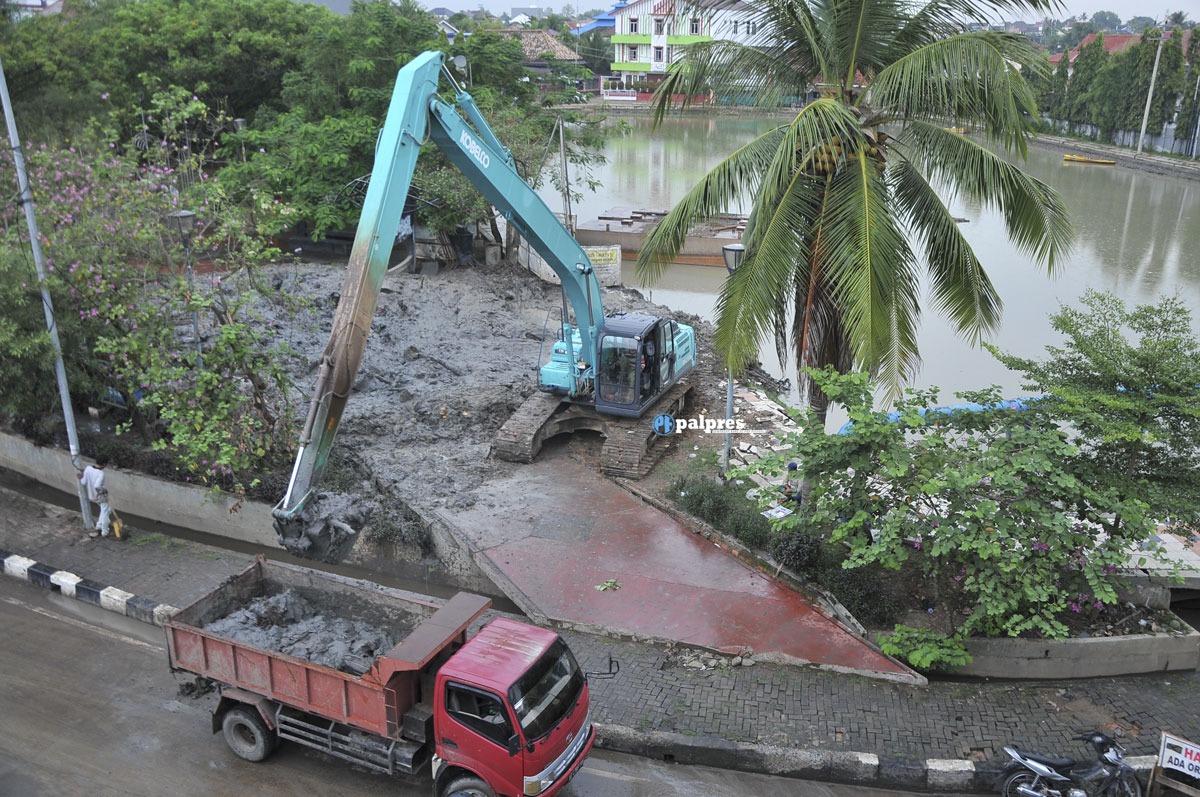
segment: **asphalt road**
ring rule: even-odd
[[[401,782],[363,770],[294,745],[284,745],[268,762],[256,765],[235,758],[220,736],[209,733],[213,696],[195,700],[179,695],[180,680],[169,672],[162,630],[5,577],[0,581],[0,674],[0,797],[160,797],[165,794],[200,797],[253,794],[271,797],[318,795],[428,797],[428,781]],[[881,797],[906,793],[822,784],[700,767],[688,767],[597,751],[564,793],[564,797],[729,797],[735,795],[806,797]]]

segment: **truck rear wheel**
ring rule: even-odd
[[[228,745],[235,754],[244,759],[253,762],[260,762],[266,759],[276,748],[278,741],[278,735],[269,728],[255,709],[247,707],[234,707],[227,711],[222,721],[223,735]]]
[[[442,797],[495,797],[494,791],[482,780],[473,776],[464,776],[454,780],[442,791]]]

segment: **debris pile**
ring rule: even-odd
[[[294,590],[288,589],[278,594],[253,599],[245,606],[204,626],[205,630],[265,650],[282,653],[355,675],[360,675],[369,670],[375,660],[396,645],[390,632],[365,622],[326,616]]]

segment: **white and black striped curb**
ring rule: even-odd
[[[887,757],[869,753],[815,749],[799,749],[666,732],[642,731],[624,726],[596,723],[598,748],[681,764],[703,766],[808,780],[941,793],[994,793],[996,780],[1005,762],[977,762],[965,759],[911,759]],[[1154,755],[1126,758],[1144,785],[1156,759]]]
[[[992,790],[999,769],[978,766],[971,760],[930,759],[920,760],[884,758],[872,753],[790,748],[661,732],[645,732],[627,727],[597,723],[596,747],[686,765],[697,765],[801,779],[879,787],[901,787],[917,791],[954,792],[983,792]]]
[[[160,626],[179,609],[145,598],[111,586],[107,586],[19,555],[0,550],[0,561],[4,574],[25,580],[30,583],[129,617],[144,622]]]

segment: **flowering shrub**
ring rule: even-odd
[[[263,237],[278,231],[289,214],[287,207],[254,193],[235,201],[207,171],[206,145],[196,132],[208,112],[198,100],[177,90],[155,94],[141,134],[152,131],[156,147],[124,146],[111,131],[94,131],[87,142],[56,149],[38,148],[26,155],[42,250],[71,390],[76,401],[96,406],[102,397],[125,408],[124,431],[135,430],[145,444],[170,454],[182,479],[234,488],[292,448],[284,432],[291,415],[284,372],[249,315],[250,299],[268,290],[255,281],[255,267],[276,252]],[[12,419],[58,412],[47,334],[23,214],[15,203],[0,211],[6,245],[0,256],[0,299],[9,308],[0,324],[0,411]],[[196,210],[196,229],[188,250],[168,223],[168,214],[185,206]],[[0,180],[16,185],[12,160],[0,160]]]

